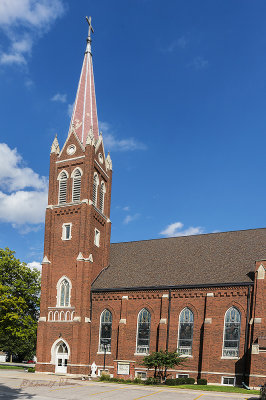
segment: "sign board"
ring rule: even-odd
[[[120,361],[117,365],[117,374],[128,375],[130,374],[130,364],[128,363],[120,363]]]

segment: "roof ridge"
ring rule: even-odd
[[[252,231],[265,230],[266,228],[266,227],[262,227],[260,228],[252,228],[236,230],[228,231],[217,232],[203,233],[195,235],[172,236],[171,237],[157,238],[149,239],[137,240],[121,242],[115,242],[111,243],[111,245],[116,244],[122,244],[135,243],[153,241],[166,240],[171,239],[175,239],[189,237],[194,237],[212,235],[219,235],[229,233],[245,232]]]

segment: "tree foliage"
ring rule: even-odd
[[[181,358],[177,352],[172,352],[160,350],[144,357],[142,364],[148,368],[149,369],[153,369],[155,370],[154,377],[160,379],[160,381],[164,381],[166,379],[167,375],[167,371],[169,368],[173,368],[178,365],[184,364],[186,358],[182,357]]]
[[[0,249],[0,349],[14,355],[17,355],[19,359],[27,358],[31,358],[35,352],[37,329],[37,321],[39,313],[40,279],[40,273],[37,269],[32,270],[14,256],[15,252],[5,247],[5,249]]]

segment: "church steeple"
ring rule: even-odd
[[[98,122],[96,100],[94,81],[91,47],[91,32],[94,32],[91,23],[91,17],[86,17],[89,27],[86,50],[85,53],[79,83],[75,101],[69,130],[69,136],[73,128],[74,128],[77,135],[83,145],[85,145],[87,137],[90,131],[92,131],[95,139],[97,140],[99,136],[98,127]]]

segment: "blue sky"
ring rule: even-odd
[[[113,163],[112,216],[112,242],[126,241],[261,227],[265,226],[265,209],[264,200],[266,193],[265,165],[266,131],[266,1],[208,0],[165,1],[159,0],[78,0],[2,0],[0,4],[0,94],[1,116],[0,163],[0,247],[8,247],[15,251],[20,259],[37,267],[43,256],[44,215],[49,167],[50,147],[56,132],[61,146],[66,138],[86,43],[87,27],[85,16],[90,14],[95,32],[92,45],[98,114],[105,144],[105,150],[110,150]]]

